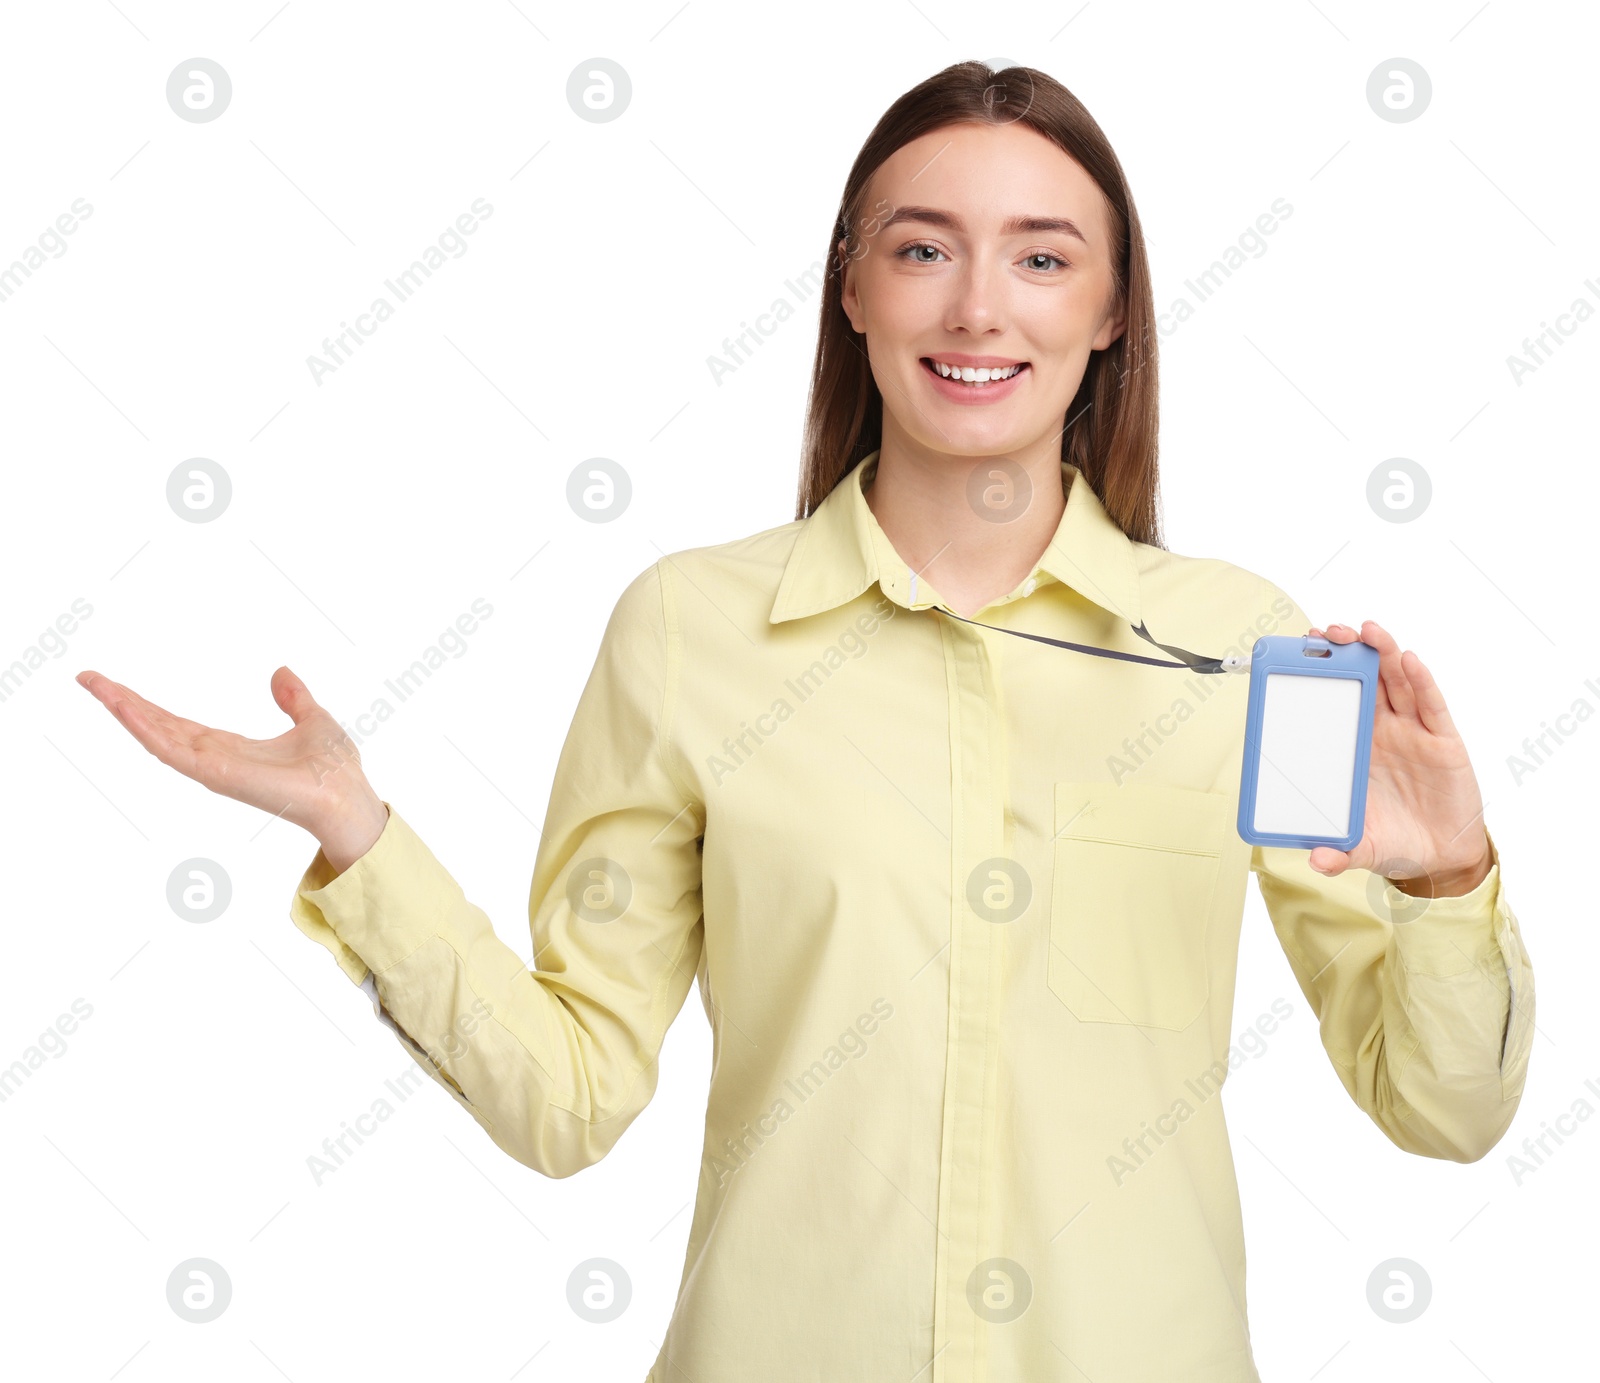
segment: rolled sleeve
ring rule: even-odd
[[[291,905],[291,917],[302,932],[329,950],[352,981],[360,985],[372,969],[386,970],[434,937],[442,899],[450,898],[453,882],[404,819],[385,801],[390,816],[380,836],[369,850],[338,875],[320,848],[302,877]]]
[[[1491,865],[1486,877],[1466,895],[1408,900],[1394,921],[1394,942],[1408,990],[1408,1012],[1431,1012],[1431,1019],[1418,1026],[1419,1040],[1411,1058],[1435,1066],[1434,1077],[1443,1082],[1449,1071],[1448,1059],[1434,1060],[1427,1034],[1453,1036],[1456,1048],[1492,1048],[1496,1055],[1502,1100],[1517,1100],[1524,1086],[1531,1049],[1534,1011],[1534,982],[1530,959],[1502,883],[1500,857],[1492,833],[1488,833]],[[1503,1015],[1493,1006],[1473,1003],[1479,983],[1493,988],[1503,1001]],[[1480,1013],[1488,1029],[1453,1031],[1462,1014]]]

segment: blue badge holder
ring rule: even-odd
[[[1248,706],[1237,820],[1238,835],[1252,844],[1310,849],[1321,844],[1348,852],[1362,839],[1380,660],[1376,649],[1358,640],[1344,645],[1319,637],[1274,635],[1257,638],[1252,647]]]

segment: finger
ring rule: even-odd
[[[142,746],[160,762],[192,777],[197,777],[194,752],[190,746],[170,732],[168,728],[152,721],[145,713],[139,699],[110,693],[102,699],[114,716]]]
[[[137,707],[145,721],[174,740],[193,741],[196,736],[203,733],[215,733],[209,726],[177,715],[139,695],[130,688],[100,674],[92,674],[97,679],[88,689],[115,711],[114,701],[130,703]]]
[[[1357,631],[1349,626],[1338,624],[1330,624],[1325,632],[1314,628],[1310,632],[1311,636],[1323,638],[1342,645],[1355,641],[1359,637]],[[1375,716],[1382,718],[1394,713],[1394,707],[1390,699],[1389,691],[1381,674],[1375,696]]]
[[[1364,831],[1361,838],[1348,852],[1329,846],[1316,846],[1310,852],[1308,860],[1315,871],[1333,878],[1352,869],[1362,869],[1371,870],[1374,866],[1374,851]]]
[[[275,701],[293,720],[297,725],[321,709],[301,679],[286,666],[280,666],[272,675],[270,686]]]
[[[1390,665],[1385,660],[1382,649],[1371,640],[1362,638],[1361,632],[1350,626],[1332,623],[1328,628],[1328,638],[1344,645],[1359,640],[1372,644],[1380,656],[1380,674],[1377,693],[1376,706],[1378,715],[1396,712],[1393,681],[1388,671]],[[1368,621],[1362,627],[1363,631],[1369,626],[1388,637],[1374,622]]]
[[[1322,636],[1333,642],[1343,645],[1356,641],[1359,637],[1358,631],[1349,626],[1341,624],[1330,624]],[[1375,714],[1382,717],[1395,711],[1383,678],[1380,674],[1375,703]]]
[[[1402,656],[1410,684],[1414,692],[1418,714],[1423,724],[1430,732],[1441,735],[1456,735],[1457,731],[1441,691],[1431,673],[1414,651],[1406,650]]]
[[[1329,877],[1336,877],[1348,867],[1349,857],[1347,853],[1330,846],[1316,846],[1309,853],[1308,862],[1314,871]]]
[[[1416,701],[1413,689],[1403,666],[1400,645],[1378,622],[1367,620],[1361,627],[1361,639],[1377,650],[1380,658],[1380,677],[1392,707],[1397,714],[1410,718],[1416,716]]]
[[[130,689],[108,677],[93,671],[85,671],[79,673],[75,679],[112,712],[116,713],[119,706],[125,704],[132,704],[134,698]],[[148,721],[149,716],[143,718]]]
[[[193,778],[200,779],[195,739],[198,733],[210,733],[206,727],[173,715],[104,675],[89,671],[79,674],[77,680],[95,695],[142,746],[160,761]]]

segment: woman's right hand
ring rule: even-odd
[[[305,828],[317,838],[334,870],[341,873],[375,843],[388,819],[388,810],[362,773],[359,748],[329,712],[316,703],[302,681],[284,665],[274,672],[270,684],[275,701],[294,721],[293,727],[272,740],[251,739],[177,716],[96,671],[82,671],[75,679],[97,698],[152,755],[213,791],[259,808]]]

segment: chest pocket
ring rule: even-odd
[[[1055,831],[1047,983],[1053,992],[1080,1021],[1185,1029],[1203,1010],[1209,994],[1207,938],[1218,880],[1221,852],[1234,801],[1225,794],[1160,784],[1059,781],[1054,784]]]

